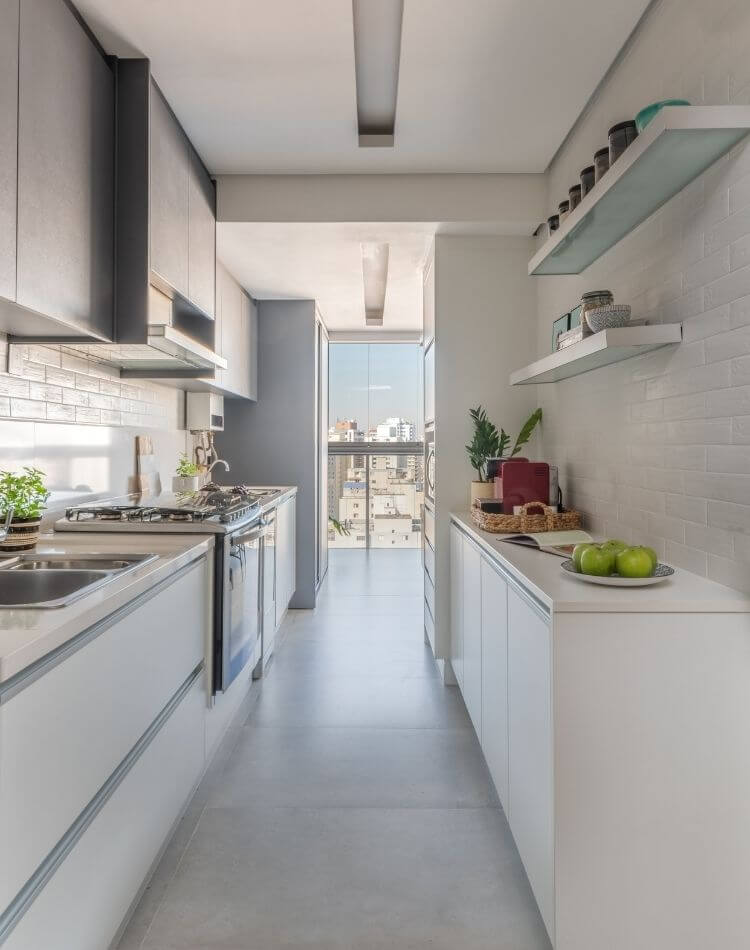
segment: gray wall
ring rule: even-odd
[[[292,608],[312,608],[316,599],[315,568],[316,539],[315,480],[316,437],[315,426],[315,303],[311,300],[299,301],[263,301],[259,303],[258,336],[258,403],[227,399],[225,403],[225,431],[216,437],[220,454],[230,462],[232,481],[254,485],[294,485],[298,486],[296,528],[297,576],[296,592],[291,603]]]

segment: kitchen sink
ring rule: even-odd
[[[0,562],[0,608],[52,608],[66,606],[81,597],[127,573],[155,559],[158,554],[108,555],[83,553],[78,556],[28,553],[8,558],[4,563]]]

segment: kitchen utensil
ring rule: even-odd
[[[635,118],[636,129],[641,134],[655,116],[666,106],[686,106],[690,105],[690,101],[683,99],[668,99],[652,103],[639,111]]]
[[[661,582],[674,575],[675,569],[665,564],[658,563],[653,575],[645,578],[626,578],[618,575],[604,576],[589,575],[577,572],[571,559],[567,559],[560,564],[561,568],[567,575],[583,582],[613,587],[639,587],[650,586]]]
[[[138,435],[136,439],[136,458],[137,464],[136,491],[143,494],[157,494],[162,490],[158,468],[158,459],[154,452],[152,439],[148,436]]]
[[[620,327],[624,326],[629,322],[631,314],[631,309],[630,305],[613,305],[615,304],[587,310],[586,315],[586,321],[593,334],[602,330]]]

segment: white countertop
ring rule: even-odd
[[[98,553],[107,554],[158,554],[157,559],[118,578],[65,607],[28,609],[0,608],[0,684],[5,681],[149,589],[203,554],[213,550],[213,536],[186,534],[157,534],[91,533],[67,534],[43,534],[34,552],[38,555]]]
[[[562,558],[527,547],[501,541],[503,536],[482,531],[474,525],[468,512],[451,513],[451,519],[476,541],[483,551],[527,588],[553,612],[621,612],[644,613],[662,612],[677,613],[750,613],[750,596],[676,567],[674,576],[659,584],[640,588],[618,588],[588,584],[565,575],[561,569]]]

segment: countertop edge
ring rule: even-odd
[[[468,512],[450,512],[450,519],[482,549],[485,553],[520,585],[530,591],[555,614],[578,613],[750,613],[750,595],[724,586],[699,575],[693,575],[683,569],[679,572],[709,588],[717,597],[681,601],[674,596],[674,587],[658,585],[648,588],[649,592],[670,591],[673,595],[640,603],[633,599],[623,600],[621,596],[623,589],[600,586],[586,585],[585,589],[590,597],[597,597],[596,601],[588,600],[564,599],[553,594],[532,580],[512,559],[513,550],[546,558],[551,563],[561,560],[554,555],[538,552],[515,545],[506,545],[510,549],[507,555],[501,552],[492,542],[499,543],[503,536],[485,533],[474,524]],[[578,580],[561,578],[566,584],[581,584]]]

